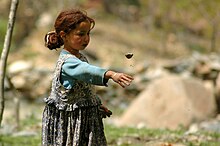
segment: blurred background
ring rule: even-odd
[[[185,129],[187,133],[192,133],[204,130],[209,132],[216,133],[214,141],[219,143],[220,123],[220,79],[218,76],[220,69],[219,46],[220,48],[220,2],[216,0],[209,1],[205,0],[126,0],[55,0],[51,1],[47,0],[33,1],[27,0],[23,0],[19,2],[16,19],[7,66],[7,74],[5,92],[6,102],[1,131],[4,135],[15,133],[16,130],[18,134],[35,135],[41,127],[41,115],[44,107],[43,98],[48,96],[51,88],[51,82],[55,65],[60,49],[56,51],[51,51],[44,46],[44,37],[47,32],[53,30],[54,21],[61,10],[69,8],[77,8],[85,10],[89,16],[95,19],[96,24],[91,33],[91,41],[88,47],[83,52],[88,58],[91,64],[97,65],[104,68],[110,68],[117,71],[127,72],[132,75],[135,79],[131,86],[124,89],[110,81],[108,87],[97,87],[97,93],[101,98],[104,104],[113,111],[113,116],[104,122],[117,127],[129,126],[137,128],[162,129],[175,130],[181,128]],[[0,53],[2,51],[7,25],[11,1],[9,0],[0,0]],[[133,57],[129,59],[124,56],[128,53],[133,53]],[[118,141],[114,139],[111,144],[115,146]],[[25,130],[28,133],[18,133]],[[144,139],[144,144],[148,140]]]

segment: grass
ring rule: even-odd
[[[161,129],[150,129],[146,128],[128,127],[118,127],[108,123],[104,119],[105,125],[105,132],[108,143],[108,146],[153,146],[153,144],[156,146],[165,146],[169,144],[173,146],[173,144],[182,144],[182,146],[220,146],[220,133],[208,132],[201,131],[194,133],[190,134],[186,134],[186,129],[180,126],[177,130]],[[9,134],[0,134],[0,146],[41,146],[41,114],[34,108],[32,112],[23,118],[22,118],[20,123],[20,127],[18,131],[14,131]],[[6,123],[12,125],[13,117],[10,116]],[[9,133],[7,128],[5,128],[6,133]],[[38,109],[39,110],[40,105]]]
[[[138,128],[130,127],[120,127],[120,128],[112,125],[106,124],[105,127],[106,136],[108,141],[108,145],[111,146],[140,146],[149,145],[153,143],[159,143],[163,145],[170,144],[183,144],[186,146],[219,146],[220,144],[220,134],[218,133],[199,132],[197,133],[185,135],[185,129],[181,128],[179,130],[157,129]],[[36,135],[23,136],[7,135],[0,135],[0,146],[40,146],[41,144],[41,138],[40,127],[37,128],[39,129],[35,129]],[[36,127],[35,125],[39,125],[39,120],[37,120],[32,116],[29,117],[29,123],[27,119],[22,122],[23,129],[34,129],[29,127]],[[34,125],[30,125],[30,124],[34,124]]]
[[[1,136],[0,139],[0,146],[40,146],[40,135],[38,136],[20,136],[16,137],[12,136]]]
[[[192,134],[186,135],[185,132],[187,132],[183,129],[176,130],[160,129],[150,129],[144,128],[140,129],[136,128],[130,128],[126,127],[122,128],[118,128],[111,125],[106,126],[106,133],[109,144],[109,145],[113,146],[118,144],[121,146],[137,146],[150,145],[151,143],[164,145],[168,144],[172,145],[173,144],[183,144],[187,146],[219,146],[220,144],[220,134],[218,133],[209,133],[200,131],[200,132]]]

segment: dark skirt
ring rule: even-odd
[[[47,105],[46,106],[43,113],[42,124],[42,146],[107,146],[106,138],[105,137],[103,123],[98,108],[98,106],[86,107],[78,108],[73,111],[70,111],[58,110],[55,106]]]

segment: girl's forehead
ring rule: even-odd
[[[79,23],[76,28],[77,31],[77,29],[80,30],[90,30],[91,26],[91,23],[88,21],[84,21],[80,23]]]

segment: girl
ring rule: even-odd
[[[101,105],[101,101],[94,92],[94,85],[107,86],[108,79],[111,79],[123,87],[130,85],[133,79],[132,77],[126,74],[104,69],[96,66],[90,65],[84,55],[79,51],[84,50],[89,43],[90,39],[90,31],[95,27],[95,21],[80,10],[70,9],[72,10],[67,10],[60,13],[57,18],[54,25],[55,31],[50,32],[45,35],[45,45],[51,50],[62,47],[64,48],[62,49],[56,65],[50,96],[45,99],[46,105],[43,113],[42,124],[42,146],[106,146],[107,144],[104,132],[102,118],[111,115],[111,111]]]

